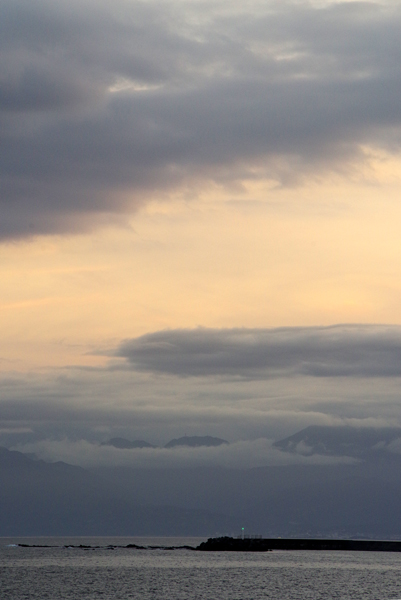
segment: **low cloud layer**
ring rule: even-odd
[[[401,427],[400,414],[401,374],[400,364],[401,332],[398,326],[339,326],[332,327],[215,330],[207,329],[161,331],[123,342],[108,367],[95,369],[69,368],[34,374],[4,373],[0,379],[0,445],[35,453],[43,458],[83,464],[123,464],[133,462],[139,466],[181,466],[193,464],[249,465],[276,464],[278,450],[265,440],[280,440],[311,425],[345,425],[362,428]],[[172,453],[164,448],[125,451],[100,445],[114,437],[145,441],[162,448],[170,440],[184,436],[214,436],[230,441],[230,446],[217,448],[178,449]]]
[[[123,342],[116,352],[117,356],[124,357],[133,369],[181,376],[207,376],[216,375],[255,378],[291,376],[328,377],[401,377],[401,326],[340,325],[330,327],[314,327],[267,329],[219,329],[167,330],[146,335]]]
[[[394,2],[333,3],[317,7],[307,2],[233,4],[188,2],[93,2],[4,0],[0,10],[0,119],[3,153],[0,162],[0,239],[88,229],[139,207],[150,198],[158,197],[182,185],[195,191],[213,180],[228,186],[247,178],[267,177],[282,183],[294,182],[304,174],[320,173],[322,169],[340,171],[363,158],[362,146],[373,146],[399,153],[401,129],[400,85],[401,45],[400,38],[401,8]]]
[[[319,455],[308,456],[301,452],[297,454],[285,453],[272,446],[272,441],[265,439],[250,441],[243,441],[228,445],[210,448],[181,448],[167,449],[161,448],[124,450],[97,445],[84,440],[77,441],[63,440],[58,441],[46,440],[33,443],[17,445],[13,449],[27,453],[34,453],[37,457],[47,461],[54,461],[61,460],[68,463],[84,467],[107,466],[122,466],[138,468],[181,468],[211,466],[217,466],[229,468],[249,468],[265,466],[296,464],[319,464],[323,465],[340,464],[354,464],[358,461],[348,457],[334,457]]]

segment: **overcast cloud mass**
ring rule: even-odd
[[[293,183],[304,176],[329,171],[345,171],[362,161],[369,146],[398,154],[400,145],[401,8],[395,2],[347,2],[316,5],[308,2],[255,2],[246,5],[229,2],[98,2],[88,1],[4,0],[0,10],[0,113],[2,153],[1,160],[0,236],[7,239],[36,234],[90,229],[140,206],[150,198],[180,187],[201,191],[211,180],[228,186],[249,179],[267,178],[282,184]]]

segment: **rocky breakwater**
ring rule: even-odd
[[[205,542],[202,543],[195,549],[201,551],[235,551],[258,552],[265,552],[271,550],[271,546],[268,544],[269,540],[248,538],[246,539],[237,539],[230,537],[220,537],[218,538],[210,538]]]

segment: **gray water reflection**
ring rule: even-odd
[[[133,542],[139,545],[196,545],[203,539],[195,538],[38,538],[23,541],[59,546],[54,548],[24,548],[7,545],[23,540],[3,538],[0,542],[0,598],[5,600],[28,599],[32,600],[49,598],[53,600],[88,599],[123,600],[132,598],[144,600],[257,600],[266,598],[280,600],[384,600],[401,598],[401,554],[360,552],[291,552],[279,551],[259,554],[245,553],[203,553],[184,550],[136,550],[123,548],[109,549],[105,548],[88,550],[63,547],[68,544],[105,546],[112,544],[123,546]]]

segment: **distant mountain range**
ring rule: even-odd
[[[227,440],[209,436],[185,436],[170,441],[164,446],[165,448],[186,447],[214,447],[229,443]],[[136,440],[132,441],[122,438],[114,438],[101,444],[103,446],[112,446],[116,448],[123,449],[146,448],[153,448],[157,447],[143,440]]]
[[[401,429],[364,429],[344,427],[309,427],[275,444],[283,453],[322,454],[326,456],[349,456],[357,459],[353,464],[304,464],[246,469],[208,467],[196,468],[162,468],[156,469],[117,467],[85,469],[60,462],[50,464],[0,447],[0,536],[55,535],[188,535],[215,536],[219,534],[237,535],[245,526],[245,532],[261,534],[267,537],[353,537],[401,539],[401,456],[398,452],[398,441],[401,437]]]
[[[101,443],[102,446],[112,446],[119,449],[124,449],[145,448],[152,448],[156,447],[147,442],[142,440],[138,440],[130,441],[124,438],[116,437],[118,438],[113,438],[106,442]]]
[[[274,446],[285,452],[307,455],[344,456],[363,459],[377,458],[383,455],[396,450],[398,441],[401,452],[401,428],[357,428],[349,426],[339,426],[335,427],[325,426],[310,426],[295,434],[274,443]]]
[[[228,515],[199,508],[189,508],[160,503],[156,497],[144,505],[137,501],[135,491],[140,484],[133,473],[129,473],[126,479],[115,486],[111,477],[105,477],[95,472],[61,462],[51,463],[32,459],[19,452],[0,447],[0,536],[81,535],[184,535],[201,536],[208,532],[232,531],[236,521]]]
[[[361,459],[376,458],[384,454],[395,451],[398,441],[401,450],[401,428],[357,428],[349,426],[310,426],[295,434],[275,442],[274,446],[284,452],[306,456],[319,455],[344,457],[346,456]],[[190,447],[216,447],[230,443],[226,440],[210,436],[184,436],[168,442],[163,448]],[[132,441],[118,437],[102,443],[101,446],[112,446],[119,449],[130,449],[155,448],[157,447],[143,440],[136,440]]]
[[[213,447],[220,446],[225,444],[229,444],[229,442],[223,439],[213,437],[209,436],[185,436],[180,438],[172,440],[165,445],[165,448],[183,447]]]

